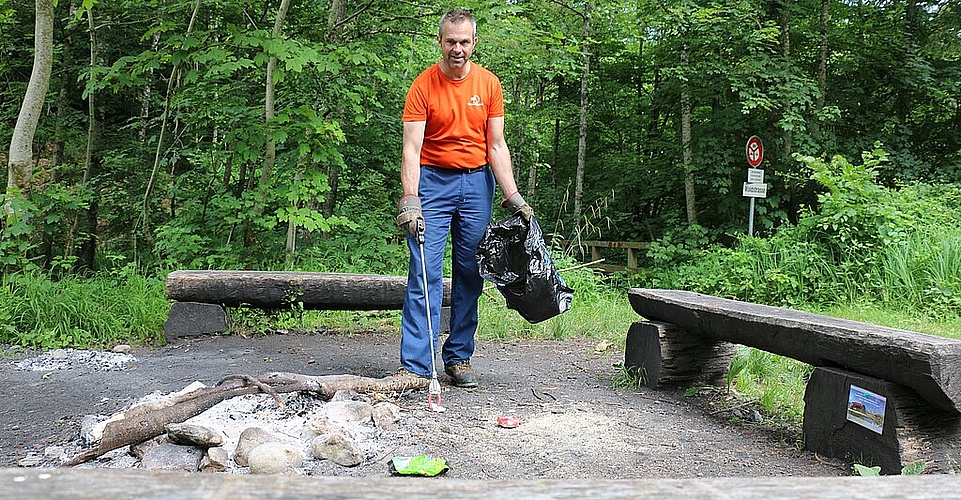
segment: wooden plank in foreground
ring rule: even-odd
[[[816,366],[843,368],[900,384],[911,388],[931,405],[961,414],[961,341],[788,309],[721,298],[687,291],[633,288],[628,293],[632,308],[644,318],[673,324],[693,334],[749,346],[795,359]]]
[[[412,499],[416,498],[503,499],[661,499],[684,500],[734,499],[745,500],[808,500],[818,498],[842,498],[846,500],[892,500],[896,499],[941,500],[961,498],[961,475],[941,475],[864,477],[756,477],[606,480],[601,479],[484,481],[437,478],[377,477],[373,478],[235,475],[112,469],[77,469],[21,468],[17,469],[0,469],[0,498],[43,500],[49,499],[102,500],[145,498],[156,500],[179,500],[197,498],[212,500],[245,500],[343,498],[382,500],[386,498]]]
[[[245,305],[260,308],[287,308],[297,302],[306,309],[327,310],[396,310],[402,308],[407,284],[407,276],[396,276],[361,274],[268,271],[190,270],[182,270],[169,273],[166,283],[167,298],[178,301],[218,304],[233,307]],[[447,278],[444,289],[443,306],[449,305],[450,282]]]

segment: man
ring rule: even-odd
[[[448,232],[452,242],[452,277],[450,333],[441,350],[444,369],[455,387],[477,387],[478,379],[470,364],[475,345],[478,302],[483,286],[476,260],[476,249],[491,218],[495,178],[504,195],[503,207],[530,220],[532,210],[519,193],[514,180],[510,155],[504,136],[504,109],[502,88],[496,75],[469,60],[477,43],[475,20],[469,12],[457,8],[441,16],[437,39],[443,58],[419,75],[409,88],[403,114],[403,146],[401,177],[404,194],[398,204],[397,224],[408,232],[410,256],[407,292],[402,315],[402,336],[400,353],[402,372],[423,377],[431,376],[432,360],[419,244],[423,240],[430,303],[431,325],[438,325],[443,295],[443,260]]]

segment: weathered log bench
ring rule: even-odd
[[[166,282],[167,298],[173,300],[165,327],[165,337],[170,341],[181,336],[224,332],[227,328],[224,307],[248,307],[264,309],[287,309],[298,307],[307,310],[402,310],[408,277],[363,274],[265,271],[197,270],[182,270],[169,273]],[[445,280],[443,304],[446,313],[450,295],[450,280]],[[446,332],[446,314],[442,314],[438,332]]]
[[[961,463],[961,341],[793,310],[720,298],[682,290],[630,289],[629,299],[633,309],[647,321],[633,323],[628,333],[624,366],[641,374],[646,385],[657,388],[726,384],[728,365],[740,344],[798,360],[814,367],[804,395],[803,435],[806,449],[866,465],[880,465],[883,473],[899,474],[904,464],[925,459],[929,471],[956,471]]]
[[[813,498],[883,500],[887,499],[942,500],[956,497],[961,485],[961,477],[951,475],[871,478],[849,477],[746,477],[667,479],[601,479],[597,478],[502,480],[492,481],[451,478],[417,480],[407,477],[354,477],[270,475],[206,474],[134,469],[0,468],[0,498],[40,500],[104,500],[142,498],[177,500],[199,498],[214,500],[258,500],[262,499],[311,500],[322,497],[381,500],[387,498],[456,498],[460,500],[502,498],[555,499],[603,499],[742,500],[809,500]]]

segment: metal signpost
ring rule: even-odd
[[[750,198],[748,235],[753,237],[753,232],[755,205],[755,198],[766,198],[767,185],[764,181],[764,170],[759,168],[763,160],[763,145],[759,137],[755,136],[751,136],[746,143],[745,150],[747,161],[749,165],[747,176],[747,182],[743,183],[742,192],[742,196]]]

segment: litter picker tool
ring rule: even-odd
[[[431,379],[428,390],[428,410],[436,412],[443,412],[447,410],[441,404],[441,387],[437,375],[435,359],[436,355],[434,344],[434,334],[432,326],[431,308],[428,287],[427,270],[425,256],[424,229],[422,226],[418,236],[418,243],[420,253],[424,291],[431,360]],[[436,396],[436,404],[434,401],[434,396]]]

